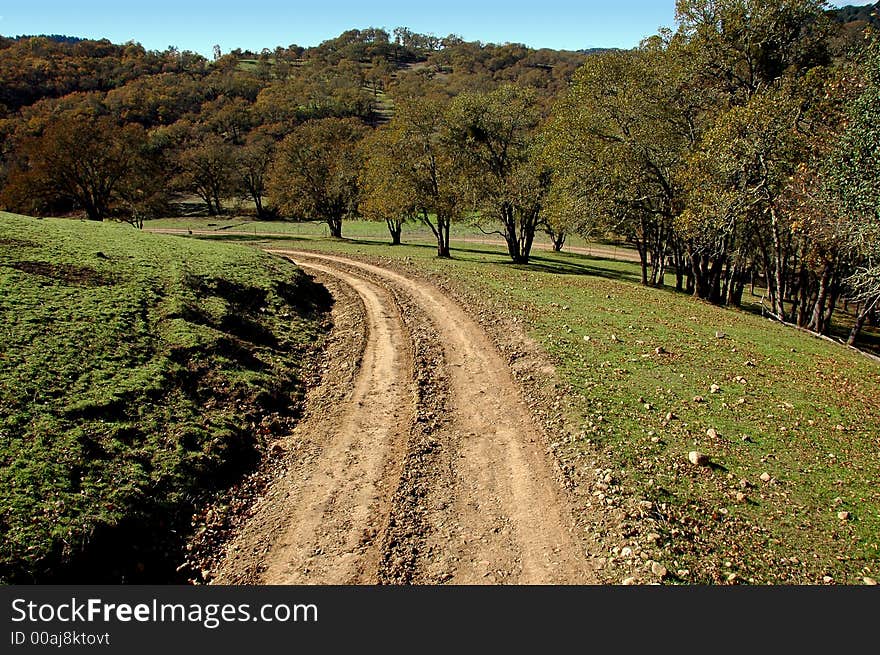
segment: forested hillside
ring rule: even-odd
[[[361,217],[387,222],[393,241],[405,221],[423,222],[436,234],[438,256],[448,256],[450,225],[468,221],[503,237],[513,262],[527,265],[536,232],[547,231],[559,248],[568,234],[621,237],[635,245],[641,259],[643,284],[662,286],[673,273],[676,289],[716,304],[740,306],[744,287],[764,289],[766,314],[829,335],[838,305],[855,308],[848,341],[854,344],[865,322],[877,322],[876,248],[877,186],[852,165],[875,166],[877,144],[871,99],[876,91],[876,41],[865,29],[865,8],[830,13],[822,0],[677,1],[675,30],[662,30],[631,51],[563,52],[413,33],[407,28],[350,30],[315,47],[289,46],[255,52],[216,52],[213,62],[186,50],[147,51],[139,45],[38,37],[0,40],[0,208],[35,215],[85,214],[90,220],[121,219],[140,227],[149,218],[202,211],[324,221],[333,236],[342,236],[344,220]]]

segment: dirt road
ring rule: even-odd
[[[482,329],[461,307],[432,285],[383,268],[334,255],[275,250],[325,281],[337,297],[337,309],[361,304],[366,335],[359,367],[346,362],[353,346],[340,346],[339,357],[330,357],[331,370],[338,362],[346,371],[329,371],[324,384],[336,384],[336,389],[318,388],[311,395],[308,412],[288,444],[293,465],[269,491],[247,525],[230,544],[214,582],[349,584],[353,583],[550,584],[595,583],[564,492],[553,477],[544,438],[532,420],[506,364]],[[337,323],[337,328],[357,332],[350,317]]]

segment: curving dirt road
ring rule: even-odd
[[[308,413],[291,438],[296,462],[270,491],[250,521],[231,543],[214,582],[317,583],[579,584],[597,582],[575,529],[565,494],[552,475],[544,438],[533,422],[507,366],[479,325],[457,304],[432,285],[377,266],[335,255],[275,250],[326,281],[340,304],[361,302],[367,338],[359,366],[339,398],[329,403],[326,388],[313,392]]]

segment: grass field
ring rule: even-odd
[[[326,328],[325,314],[330,299],[296,268],[250,248],[141,233],[128,226],[55,219],[39,220],[0,213],[0,581],[166,581],[174,579],[175,549],[180,547],[194,507],[208,494],[223,487],[254,465],[276,430],[285,430],[303,389],[304,363]]]
[[[567,467],[589,468],[596,459],[608,462],[620,479],[622,495],[642,500],[643,514],[657,530],[656,547],[622,542],[606,555],[617,558],[626,546],[665,562],[673,582],[706,583],[858,583],[865,577],[877,578],[880,555],[880,364],[858,353],[742,311],[719,308],[670,291],[639,287],[637,265],[575,254],[540,253],[529,266],[513,266],[498,247],[460,243],[451,261],[437,260],[430,244],[388,248],[363,239],[336,241],[301,235],[268,239],[250,238],[251,245],[326,250],[395,261],[467,296],[485,299],[499,315],[515,318],[552,358],[572,401],[566,410],[570,431],[557,452]],[[687,458],[694,449],[712,457],[713,466],[693,466]],[[620,505],[610,491],[595,502]]]
[[[285,220],[261,221],[239,216],[230,218],[210,217],[165,218],[146,221],[144,229],[151,230],[171,229],[180,230],[215,231],[220,236],[224,234],[249,233],[254,236],[264,233],[301,238],[325,238],[329,236],[328,228],[323,222],[309,221],[302,222]],[[355,220],[343,222],[343,238],[350,240],[362,240],[379,244],[390,243],[389,233],[383,222]],[[453,223],[451,234],[451,243],[468,243],[474,240],[500,240],[501,236],[493,232],[496,228],[486,226],[484,232],[474,225],[466,222]],[[577,235],[570,235],[565,244],[580,249],[599,248],[608,249],[624,258],[638,257],[633,247],[621,241],[589,241]],[[421,223],[406,223],[403,228],[402,239],[404,244],[430,245],[435,247],[436,240],[429,228]],[[550,240],[544,233],[538,233],[535,240],[536,244],[549,248]],[[674,284],[674,279],[670,276],[669,280]]]

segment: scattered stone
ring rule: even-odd
[[[655,354],[659,355],[666,354],[667,354],[667,352],[662,346],[655,348]]]
[[[668,412],[665,417],[665,420],[668,422],[673,420],[677,418],[676,415],[671,412]]]
[[[772,477],[768,472],[761,473],[760,480],[766,483],[771,482],[769,481],[773,478]]]
[[[681,578],[685,578],[689,576],[691,572],[687,569],[680,569],[676,571],[676,575]]]
[[[651,437],[651,442],[655,444],[659,443],[661,438],[655,435]]]
[[[862,578],[863,583],[868,586],[877,586],[877,582],[874,578],[867,576],[866,576]]]
[[[831,576],[827,575],[824,575],[822,579],[825,584],[830,584],[833,582],[833,578]]]
[[[711,462],[711,458],[707,455],[698,451],[690,451],[688,454],[688,459],[690,463],[696,466],[708,466]]]
[[[748,480],[744,479],[741,479],[739,483],[740,487],[743,489],[748,489],[751,485]]]
[[[623,579],[622,584],[626,586],[631,586],[637,584],[637,581],[635,577],[628,577],[628,578]]]
[[[706,432],[707,437],[711,439],[717,439],[719,435],[718,435],[717,431],[713,428],[709,428]]]
[[[742,492],[737,492],[736,494],[736,498],[737,502],[744,502],[746,499],[746,495]]]
[[[712,384],[710,387],[710,393],[714,394],[718,393],[721,389],[721,387],[720,386],[716,384]]]
[[[651,403],[646,403],[643,405],[645,410],[652,410],[653,407]]]
[[[731,573],[727,575],[727,580],[730,584],[731,583],[735,582],[737,579],[737,574],[735,573]]]
[[[661,578],[665,578],[667,576],[668,572],[667,568],[661,564],[657,562],[652,562],[651,566],[651,570],[653,574]]]
[[[620,556],[626,558],[633,556],[633,552],[632,548],[628,547],[623,547],[620,552]]]
[[[727,335],[724,332],[718,331],[715,332],[715,337],[718,339],[722,339],[726,338]]]
[[[620,340],[615,333],[610,336],[610,341],[615,342],[620,342]]]
[[[700,403],[704,402],[704,398],[701,396],[694,396],[692,400],[696,403]]]
[[[589,335],[585,335],[583,338],[583,339],[585,342],[589,342],[591,341],[591,337]]]
[[[850,516],[850,512],[846,511],[841,511],[837,513],[838,520],[845,521],[849,520]]]

